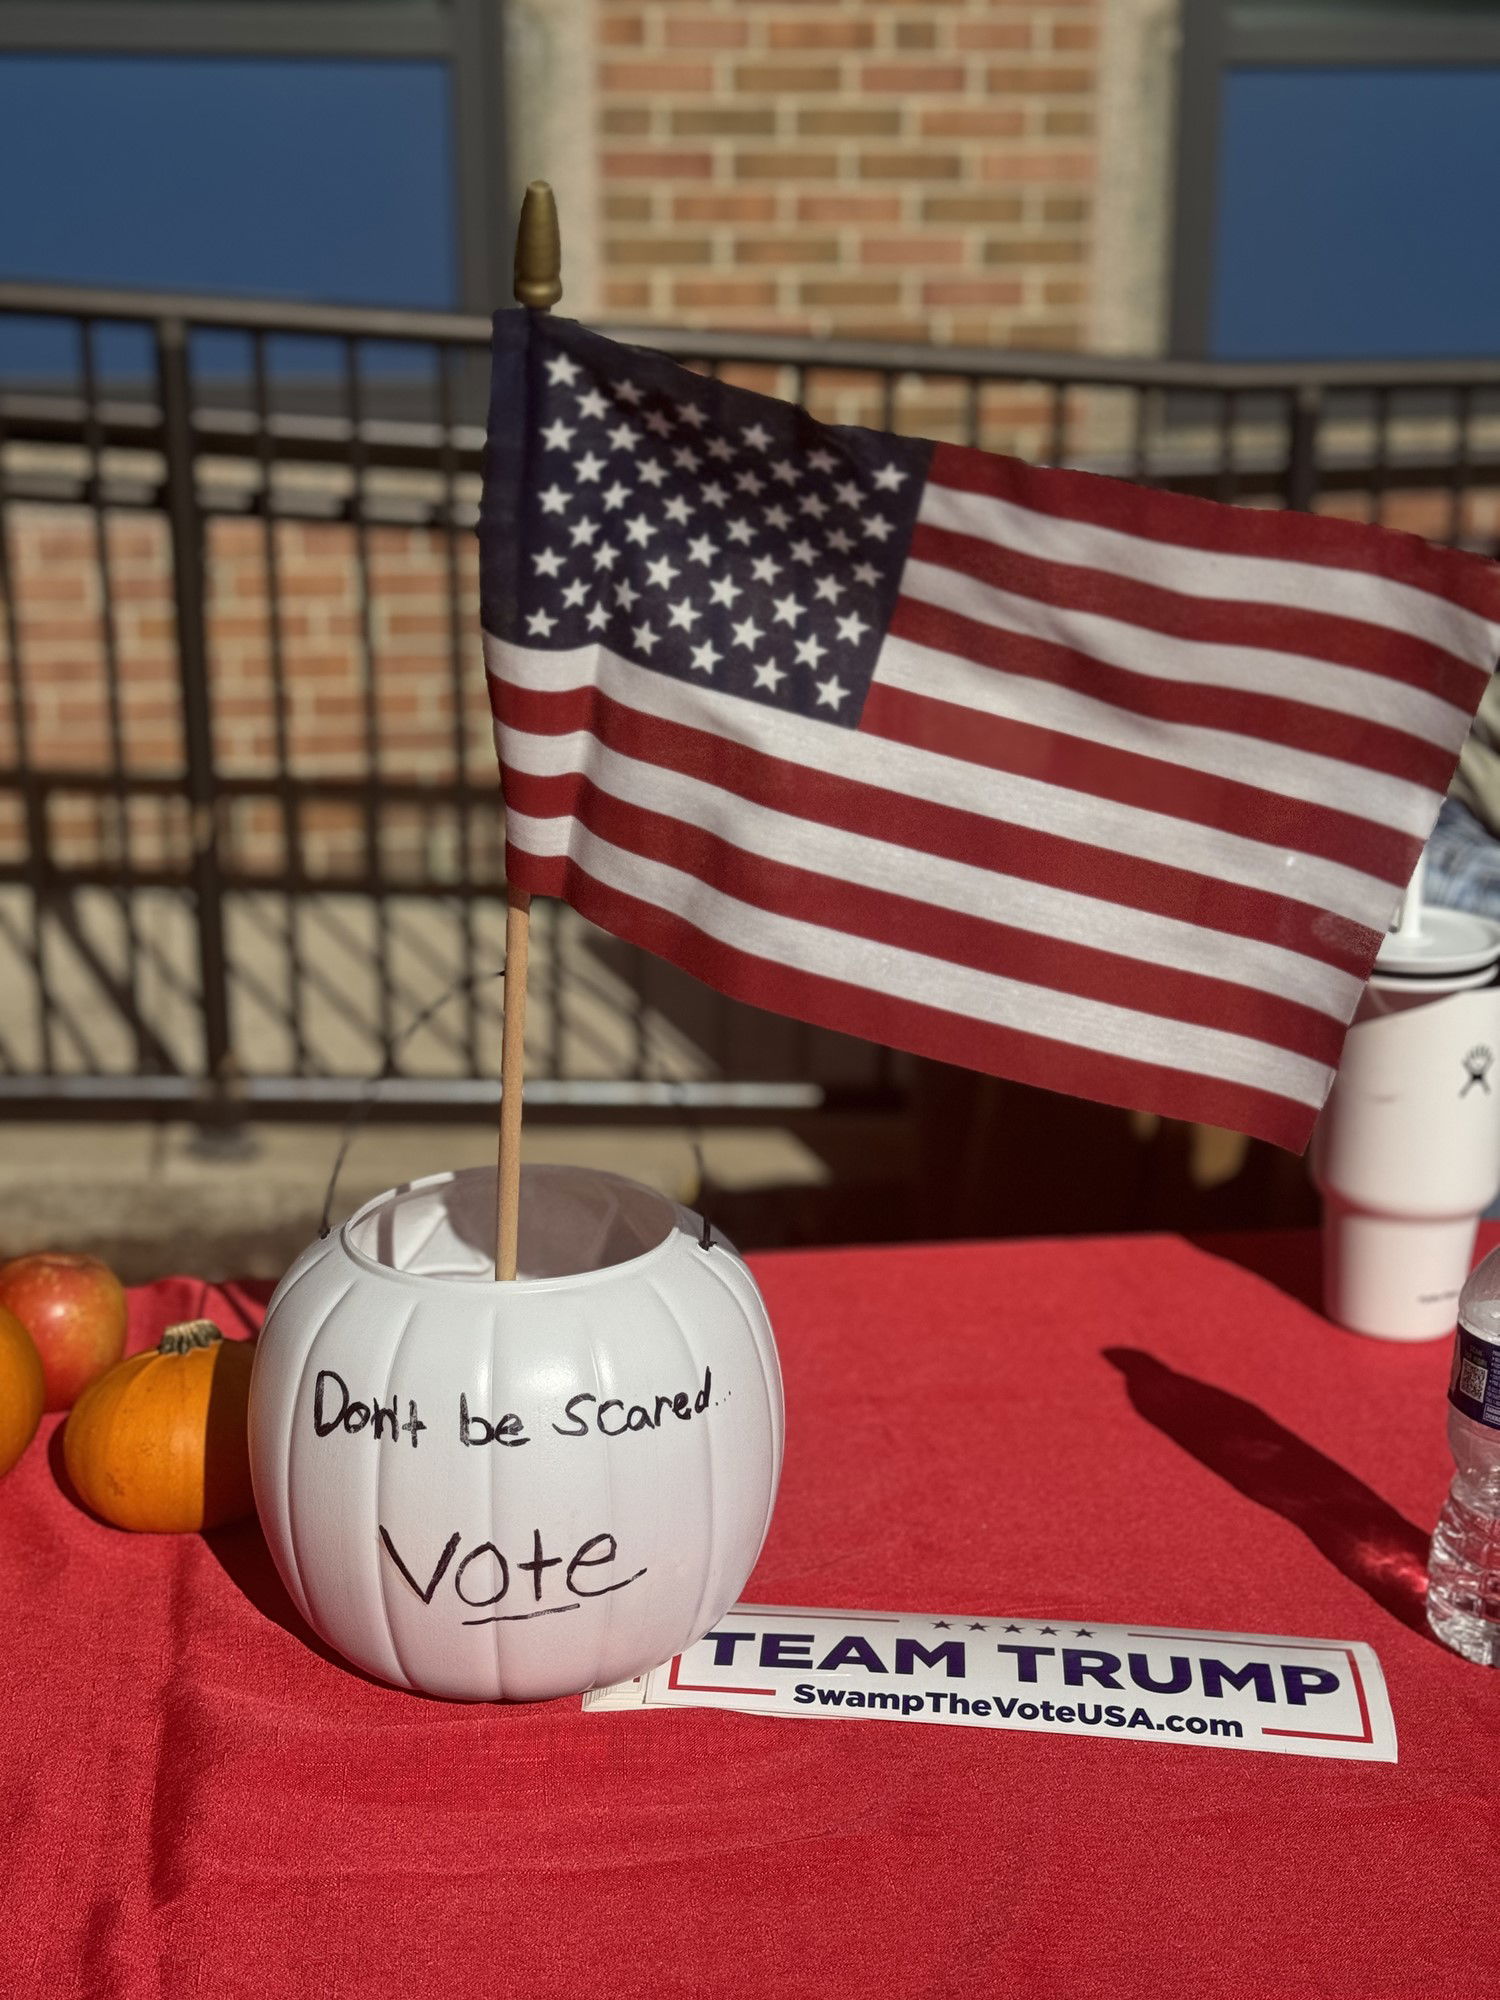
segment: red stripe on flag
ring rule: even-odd
[[[668,960],[733,998],[846,1034],[851,1034],[948,1063],[962,1064],[1017,1081],[1129,1108],[1147,1104],[1162,1115],[1239,1130],[1297,1152],[1306,1147],[1317,1111],[1290,1098],[1162,1066],[1075,1048],[1058,1040],[992,1025],[799,970],[737,950],[668,912],[603,885],[568,858],[539,858],[507,843],[507,878],[530,894],[561,897],[591,922]]]
[[[748,852],[706,828],[622,801],[577,772],[543,779],[512,770],[506,780],[506,803],[529,818],[574,818],[601,839],[646,859],[679,869],[737,901],[786,917],[1040,987],[1143,1013],[1244,1036],[1334,1067],[1346,1033],[1343,1023],[1304,1005],[1246,985],[1161,965],[941,907],[912,896],[878,890]]]
[[[548,694],[489,677],[492,708],[502,724],[537,736],[588,732],[623,755],[681,773],[773,810],[938,856],[1260,942],[1275,944],[1363,979],[1379,946],[1380,933],[1274,893],[967,811],[788,762],[711,733],[642,713],[588,685]],[[981,718],[940,704],[886,690],[875,683],[864,716],[877,732],[905,742],[903,726],[950,731],[960,746],[943,753],[987,763]],[[1168,810],[1162,771],[1179,778],[1177,769],[1111,751],[1106,774],[1116,777],[1115,760],[1131,767],[1132,797],[1101,783],[1075,787],[1159,813]],[[1085,779],[1094,775],[1092,763],[1071,755],[1089,747],[1045,732],[1030,732],[1048,738],[1026,769],[1021,762],[998,765],[1059,785],[1071,760]],[[1205,792],[1242,792],[1260,830],[1283,803],[1225,781],[1203,779]],[[1358,852],[1363,834],[1378,842],[1382,831],[1351,820],[1347,847]],[[1287,811],[1288,835],[1300,834],[1302,815],[1343,818],[1311,807]],[[1011,754],[1016,754],[1019,725],[1004,725]],[[1192,827],[1183,826],[1184,853],[1191,853]],[[1293,838],[1292,846],[1314,853],[1311,843]]]
[[[890,687],[877,677],[869,689],[859,728],[916,747],[1181,820],[1185,847],[1190,850],[1193,823],[1341,864],[1389,883],[1395,893],[1408,881],[1423,843],[1397,830],[1326,807],[1269,793],[1244,783],[952,703]],[[1232,892],[1232,885],[1212,883],[1211,898]],[[1350,924],[1350,939],[1377,935]],[[1341,920],[1317,915],[1318,927]]]
[[[1200,681],[1183,682],[1140,673],[1049,641],[1011,632],[914,597],[899,597],[889,629],[894,636],[1010,674],[1061,686],[1151,720],[1231,733],[1334,759],[1422,785],[1440,796],[1452,772],[1455,751],[1375,722],[1274,696]]]
[[[1102,568],[1035,557],[986,538],[917,521],[909,555],[973,577],[1002,590],[1063,609],[1094,614],[1192,643],[1280,652],[1356,669],[1431,693],[1471,712],[1488,676],[1428,642],[1381,625],[1311,607],[1193,596]]]
[[[1078,471],[1039,467],[970,447],[935,444],[928,477],[941,486],[998,497],[1042,515],[1103,527],[1182,549],[1301,563],[1383,577],[1439,597],[1491,622],[1500,622],[1500,566],[1469,553],[1440,549],[1408,533],[1324,516],[1221,504]]]

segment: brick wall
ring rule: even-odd
[[[1098,21],[1101,0],[611,0],[598,0],[604,236],[602,303],[607,314],[690,325],[753,327],[1013,346],[1076,348],[1087,346]]]
[[[497,784],[477,631],[477,562],[472,536],[457,538],[461,649],[453,657],[447,550],[426,530],[375,528],[368,535],[370,663],[366,658],[362,574],[353,529],[343,525],[279,523],[275,539],[283,674],[280,700],[274,671],[265,538],[261,523],[221,520],[210,524],[206,551],[207,627],[217,766],[226,779],[270,779],[282,769],[303,780],[359,778],[372,767],[404,780]],[[163,521],[115,513],[107,523],[108,621],[93,516],[79,509],[16,508],[10,520],[15,609],[24,676],[27,752],[35,770],[109,774],[118,761],[130,773],[172,774],[184,759],[169,544]],[[48,844],[58,865],[83,865],[101,854],[142,869],[186,866],[191,830],[180,798],[136,798],[124,828],[112,796],[80,790],[52,793]],[[391,876],[455,877],[461,864],[461,832],[453,810],[386,803],[380,818],[381,862]],[[357,804],[312,800],[299,807],[301,863],[314,876],[358,870],[364,863],[364,816]],[[225,861],[232,867],[276,870],[291,865],[284,809],[270,797],[225,800],[221,814]],[[498,811],[479,810],[470,822],[471,862],[486,879],[500,880]],[[22,853],[20,811],[12,795],[0,824],[0,858]],[[0,712],[0,766],[16,757],[11,710]],[[113,710],[107,668],[112,649],[116,668]]]

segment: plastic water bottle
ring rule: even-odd
[[[1430,1628],[1441,1641],[1467,1659],[1500,1667],[1500,1252],[1491,1252],[1471,1275],[1461,1292],[1449,1394],[1448,1435],[1456,1472],[1431,1544],[1427,1614]]]

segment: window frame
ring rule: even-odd
[[[1176,95],[1176,146],[1167,347],[1172,358],[1209,360],[1224,76],[1231,66],[1300,68],[1320,66],[1365,67],[1500,65],[1500,8],[1489,16],[1425,13],[1423,0],[1411,0],[1410,10],[1383,15],[1347,8],[1307,9],[1269,8],[1260,20],[1233,0],[1183,0]]]
[[[0,0],[0,55],[28,53],[186,56],[326,57],[373,61],[422,58],[440,61],[447,70],[452,110],[452,174],[458,293],[454,309],[487,313],[510,298],[509,241],[513,208],[504,127],[503,5],[494,0],[256,0],[141,0]]]

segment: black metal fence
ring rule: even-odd
[[[205,1120],[337,1110],[384,1066],[390,1108],[415,1114],[489,1107],[495,1095],[503,880],[495,772],[481,688],[471,550],[482,442],[487,323],[468,318],[0,285],[0,632],[10,687],[0,737],[0,1104],[17,1111],[189,1115]],[[1250,367],[616,328],[706,371],[761,386],[833,418],[985,445],[1229,500],[1353,512],[1483,548],[1500,537],[1500,363]],[[887,1054],[729,1004],[552,906],[538,908],[527,1100],[540,1112],[700,1108],[745,1116],[892,1097],[900,1071]],[[451,988],[452,1005],[403,1042],[401,1026]],[[428,608],[402,623],[402,597]],[[324,568],[304,559],[320,533]]]

